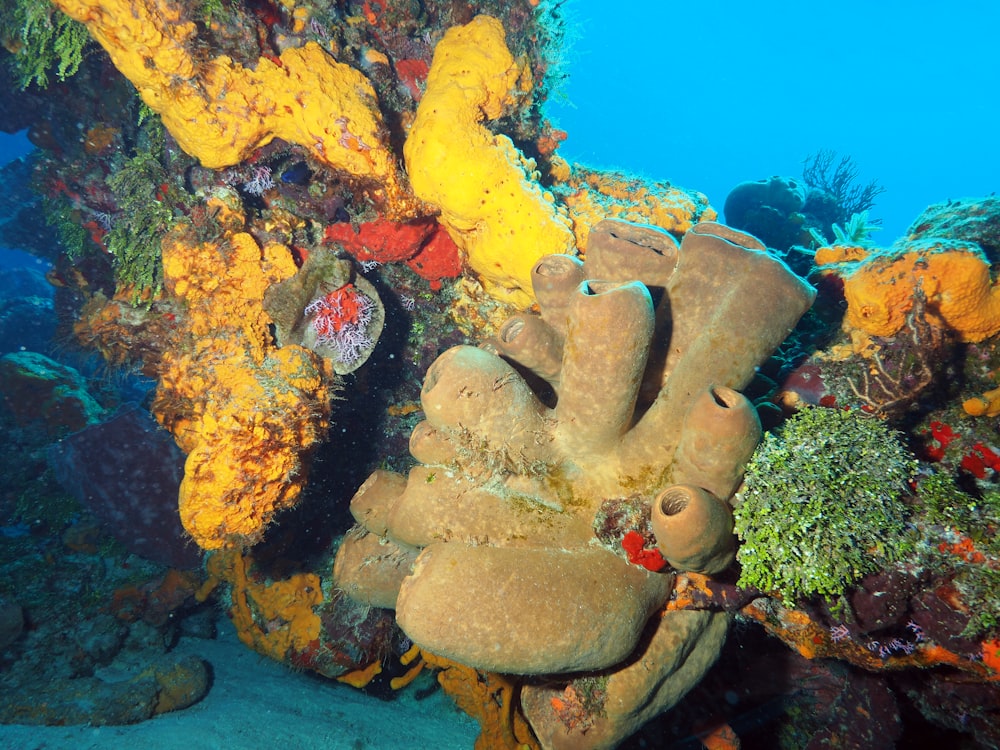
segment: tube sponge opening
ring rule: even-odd
[[[674,485],[665,489],[655,498],[651,510],[651,522],[659,550],[671,565],[679,570],[710,574],[721,572],[732,562],[735,544],[732,516],[726,504],[705,490],[691,485]]]

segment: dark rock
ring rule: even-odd
[[[20,351],[0,356],[0,403],[6,407],[21,426],[40,427],[52,438],[79,430],[98,421],[104,410],[87,390],[85,379],[74,369],[36,352]]]
[[[15,603],[0,603],[0,651],[15,642],[20,636],[24,628],[24,616],[22,607]]]
[[[132,405],[106,422],[89,427],[68,437],[50,448],[49,461],[62,485],[90,508],[107,530],[132,552],[144,558],[178,568],[191,568],[200,564],[200,551],[188,538],[181,524],[177,507],[179,486],[183,475],[184,456],[168,432],[162,429],[144,409]]]

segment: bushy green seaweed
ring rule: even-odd
[[[223,15],[226,9],[224,0],[198,0],[196,7],[196,11],[206,25],[211,25],[213,21]]]
[[[922,513],[922,520],[926,523],[954,528],[975,541],[981,541],[988,525],[1000,522],[1000,494],[996,491],[987,492],[981,497],[976,497],[965,492],[960,488],[952,475],[945,471],[934,471],[919,482],[919,495]]]
[[[955,582],[969,611],[969,619],[961,635],[965,637],[979,637],[997,632],[1000,627],[1000,569],[979,563],[965,565],[956,577]]]
[[[160,239],[173,222],[173,213],[163,189],[168,183],[168,176],[159,159],[150,150],[141,150],[107,180],[119,208],[106,239],[108,251],[113,255],[118,284],[133,287],[132,301],[136,304],[161,290],[163,281]]]
[[[0,0],[0,37],[13,43],[16,52],[11,57],[16,78],[22,90],[33,84],[43,88],[48,87],[50,74],[54,71],[59,80],[64,80],[77,72],[82,61],[85,49],[91,40],[86,28],[59,11],[48,0]]]
[[[875,571],[896,560],[911,545],[906,534],[908,509],[900,499],[918,464],[881,420],[856,411],[809,407],[789,419],[778,433],[767,434],[747,466],[746,479],[734,511],[736,531],[742,541],[737,557],[742,567],[740,584],[778,593],[787,601],[818,594],[835,598],[866,574]]]
[[[45,221],[54,231],[59,240],[61,248],[71,260],[75,260],[83,256],[87,248],[87,231],[82,225],[78,211],[69,200],[63,197],[44,198],[41,205]]]

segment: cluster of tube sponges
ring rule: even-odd
[[[396,608],[398,623],[422,649],[486,671],[549,676],[550,681],[524,687],[522,699],[529,721],[545,747],[609,747],[680,698],[715,660],[727,626],[724,613],[665,611],[675,569],[717,573],[733,560],[732,520],[728,504],[761,433],[754,407],[738,392],[811,304],[815,292],[749,236],[709,222],[694,226],[679,247],[670,235],[656,228],[609,220],[592,229],[585,263],[569,255],[546,256],[534,266],[531,279],[541,313],[515,315],[491,346],[448,349],[429,369],[420,398],[427,418],[411,436],[411,452],[420,464],[405,477],[381,470],[372,475],[355,496],[351,509],[361,527],[342,544],[335,570],[337,585],[362,602]],[[551,699],[567,686],[562,674],[608,670],[605,711],[583,730],[568,730],[553,711]],[[628,532],[638,532],[657,546],[671,566],[656,572],[630,562],[620,542]],[[608,504],[627,503],[645,510],[609,530]],[[647,625],[656,633],[639,642]]]

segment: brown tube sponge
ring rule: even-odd
[[[739,389],[748,383],[758,367],[780,344],[811,305],[816,292],[753,237],[713,222],[703,222],[690,229],[681,242],[680,261],[668,284],[663,304],[668,306],[671,323],[665,350],[666,358],[656,370],[662,389],[631,435],[626,451],[629,463],[644,463],[676,450],[677,425],[684,419],[694,398],[713,385]]]
[[[396,473],[379,469],[372,473],[355,494],[350,503],[350,511],[355,520],[377,536],[385,536],[387,531],[387,520],[390,510],[405,488],[407,479]]]
[[[397,623],[412,640],[433,653],[482,670],[518,674],[550,674],[602,668],[625,659],[634,648],[650,615],[660,606],[673,584],[673,575],[653,574],[602,549],[509,548],[440,543],[429,546],[418,557],[412,575],[404,580],[397,604]]]
[[[684,420],[679,444],[674,457],[673,480],[679,484],[690,484],[705,489],[716,497],[727,500],[733,495],[742,479],[744,464],[748,461],[759,442],[762,432],[757,412],[747,398],[733,389],[719,386],[708,389],[695,399]]]
[[[582,262],[574,256],[559,254],[544,256],[536,263],[531,272],[532,287],[546,323],[562,336],[566,334],[568,308],[573,293],[586,277]]]
[[[443,353],[428,370],[421,393],[421,402],[428,421],[432,426],[448,434],[469,451],[496,456],[518,455],[529,461],[542,457],[536,436],[546,430],[545,415],[547,411],[521,376],[511,365],[493,354],[471,346],[456,346]]]
[[[613,448],[631,425],[639,388],[645,368],[653,330],[653,308],[648,289],[638,281],[624,283],[587,280],[578,287],[570,308],[570,324],[565,345],[558,401],[555,410],[562,442],[571,454],[585,455],[605,452]]]
[[[562,366],[563,342],[562,337],[550,326],[543,322],[539,315],[517,314],[506,321],[499,331],[497,345],[499,351],[552,385],[557,383]]]
[[[333,570],[337,586],[350,596],[356,602],[370,606],[389,608],[395,608],[401,583],[408,574],[420,550],[368,533],[361,527],[355,527],[345,538],[337,552]]]
[[[701,676],[717,655],[728,622],[725,614],[664,611],[673,577],[628,562],[620,541],[643,524],[642,498],[656,498],[652,514],[658,546],[675,567],[712,574],[729,566],[735,544],[727,501],[761,432],[753,408],[734,388],[746,382],[810,304],[814,291],[752,238],[718,225],[698,225],[679,244],[654,227],[609,223],[597,227],[585,263],[566,256],[545,257],[532,272],[540,314],[515,316],[491,351],[460,346],[443,354],[429,371],[421,398],[428,419],[414,434],[410,450],[420,461],[386,513],[374,513],[374,525],[400,546],[424,547],[396,599],[398,623],[420,647],[475,668],[509,674],[556,675],[574,673],[607,679],[606,704],[569,728],[566,713],[553,710],[551,678],[533,679],[522,695],[541,697],[525,710],[545,747],[612,747],[647,719],[674,704]]]
[[[591,532],[588,520],[580,516],[551,509],[539,502],[534,502],[520,487],[515,491],[500,483],[487,471],[478,479],[438,467],[417,466],[410,472],[405,490],[392,508],[387,519],[390,538],[416,547],[443,541],[449,541],[473,544],[547,544],[554,538],[587,539]]]
[[[420,463],[427,465],[440,465],[452,463],[457,457],[454,445],[449,441],[426,420],[417,424],[412,431],[409,442],[409,449],[412,456]]]
[[[648,287],[663,289],[673,274],[679,260],[679,247],[677,241],[661,228],[614,219],[604,219],[591,228],[588,238],[586,257],[586,270],[589,278],[612,280],[641,279]]]
[[[674,485],[662,491],[653,501],[651,509],[651,525],[660,551],[671,566],[679,570],[710,574],[721,572],[732,563],[735,549],[732,514],[727,504],[703,489],[690,485]]]
[[[677,386],[677,381],[703,383],[709,372],[715,384],[740,389],[748,383],[756,367],[784,340],[815,298],[815,289],[791,272],[785,263],[771,255],[756,238],[714,222],[703,222],[692,228],[683,238],[681,260],[667,287],[673,324],[670,336],[667,364],[664,373],[672,392]],[[746,325],[753,321],[753,334],[748,336]]]
[[[525,715],[542,746],[547,750],[612,750],[649,720],[677,704],[693,686],[697,684],[716,660],[726,637],[729,615],[717,612],[673,610],[663,612],[657,628],[627,660],[608,675],[601,707],[569,725],[556,711],[554,698],[564,702],[566,684],[527,684],[522,691],[521,702]]]

